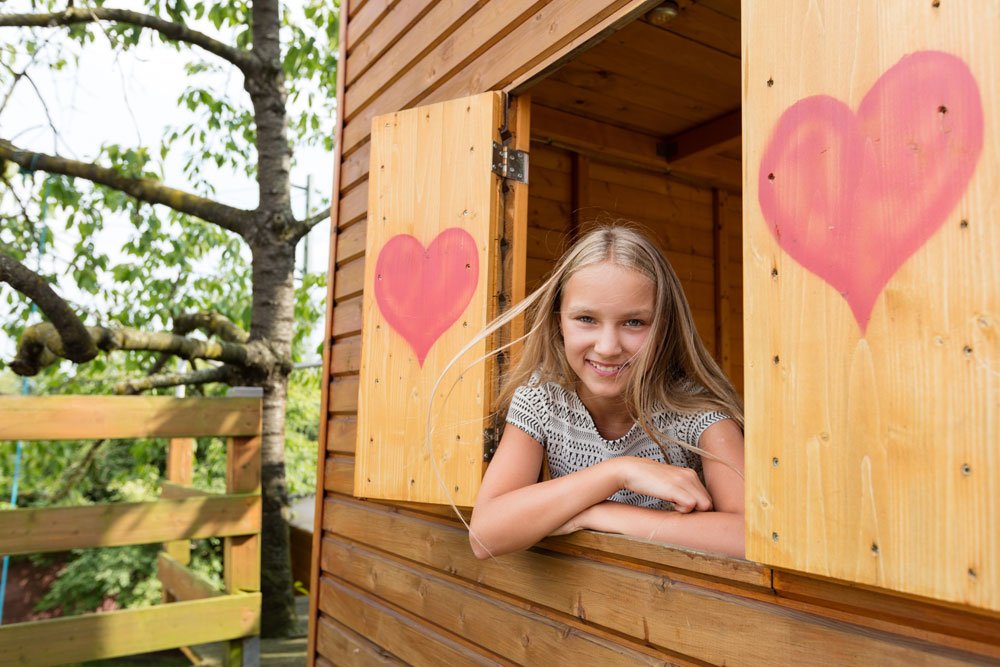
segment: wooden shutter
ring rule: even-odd
[[[791,3],[743,1],[746,344],[748,557],[776,566],[1000,611],[1000,188],[1000,82],[998,77],[1000,14],[971,2],[844,3],[837,0]]]
[[[490,408],[489,366],[481,362],[468,366],[488,352],[490,341],[480,341],[442,381],[431,406],[432,439],[427,443],[428,416],[432,388],[449,361],[494,316],[501,217],[501,179],[492,172],[493,144],[500,141],[504,98],[498,91],[378,116],[372,123],[363,319],[363,333],[354,493],[360,497],[472,506],[481,481],[484,455],[484,421]]]

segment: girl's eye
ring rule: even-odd
[[[630,327],[642,327],[645,323],[644,321],[637,319],[631,319],[625,322],[625,326]]]
[[[583,315],[577,317],[576,320],[583,323],[592,323],[596,320],[589,316]]]

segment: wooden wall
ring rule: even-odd
[[[325,367],[331,382],[325,387],[311,595],[309,661],[317,665],[528,665],[881,664],[916,665],[1000,661],[998,618],[832,583],[760,565],[594,533],[551,539],[526,552],[483,562],[473,558],[464,529],[447,508],[363,501],[352,497],[366,225],[369,124],[374,114],[519,84],[592,37],[635,17],[657,3],[600,0],[346,0],[342,25],[342,118],[335,180]],[[622,166],[634,153],[618,150],[636,137],[612,133],[606,146],[614,160],[566,147],[533,110],[532,180],[529,189],[529,281],[538,279],[591,209],[574,205],[574,201],[643,219],[659,235],[684,281],[706,340],[739,373],[740,275],[722,266],[739,267],[739,152],[696,162],[702,175],[726,172],[726,188],[667,177],[649,166],[662,164],[651,136],[637,165]],[[735,0],[687,1],[683,8],[726,18],[726,31],[706,31],[705,40],[722,40],[715,50],[732,54],[732,26],[740,17]],[[663,206],[659,197],[666,193],[684,213]]]

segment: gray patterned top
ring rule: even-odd
[[[703,478],[701,457],[675,444],[666,443],[668,460],[664,459],[663,452],[636,422],[625,436],[609,441],[600,435],[589,412],[575,392],[566,390],[557,383],[549,382],[520,386],[513,396],[506,420],[539,442],[545,450],[552,477],[560,477],[618,456],[634,456],[694,469]],[[652,420],[661,433],[696,447],[703,432],[707,427],[728,417],[725,413],[710,411],[682,414],[663,411],[654,414]],[[621,489],[608,500],[657,509],[669,509],[672,505],[659,499]]]

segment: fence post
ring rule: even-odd
[[[224,538],[224,582],[227,593],[260,591],[260,535]],[[260,434],[250,437],[230,437],[227,442],[226,487],[227,494],[260,492],[261,482],[261,461],[260,457],[261,439]],[[226,655],[227,666],[232,667],[259,664],[259,635],[230,641]]]
[[[174,438],[169,441],[166,465],[166,477],[167,481],[178,485],[189,486],[193,485],[193,460],[195,440],[191,438]],[[164,551],[179,563],[186,566],[190,563],[191,543],[188,539],[164,543]],[[168,594],[164,591],[164,601],[167,601]]]

